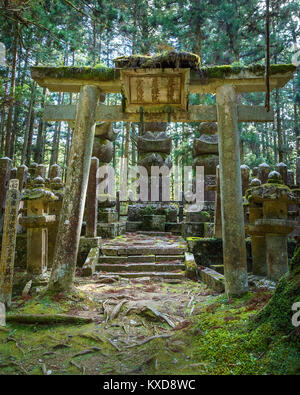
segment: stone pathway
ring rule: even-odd
[[[176,279],[182,279],[184,276],[185,265],[184,264],[184,254],[187,249],[186,243],[183,238],[179,236],[175,236],[170,233],[139,232],[137,233],[128,233],[111,240],[104,240],[101,248],[101,252],[96,270],[102,274],[110,277],[115,276],[132,278],[139,277],[146,277]]]

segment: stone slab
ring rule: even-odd
[[[82,268],[82,275],[85,276],[91,276],[95,273],[96,267],[96,265],[98,261],[99,253],[99,248],[97,247],[95,247],[90,250],[90,251],[84,264]]]
[[[166,234],[167,232],[171,232],[173,234],[180,235],[181,233],[182,227],[182,223],[176,222],[167,222],[165,225]]]
[[[101,244],[101,237],[88,237],[82,236],[84,237],[80,237],[79,250],[80,252],[84,252],[88,251],[88,252],[93,248],[95,247],[100,248]]]
[[[142,226],[142,221],[127,221],[126,224],[126,232],[136,232],[140,230],[141,230]]]
[[[163,272],[171,272],[175,270],[185,270],[185,264],[175,263],[156,263],[126,263],[120,264],[116,263],[110,264],[97,264],[97,271],[114,272],[152,272],[156,272],[154,271]]]
[[[195,261],[194,256],[193,254],[189,252],[185,252],[185,262],[184,260],[185,267],[185,271],[186,277],[192,279],[196,279],[197,277],[197,265]]]
[[[164,262],[178,260],[183,262],[184,260],[184,255],[156,255],[155,258],[155,262]]]
[[[132,278],[147,277],[155,278],[160,279],[166,278],[177,279],[183,279],[184,277],[184,272],[175,273],[169,272],[108,272],[104,274],[109,277],[115,276],[116,277]]]
[[[202,281],[211,288],[216,291],[222,293],[225,291],[225,279],[223,275],[210,268],[205,268],[199,271],[201,281]]]
[[[224,265],[211,265],[211,269],[212,269],[221,274],[224,275]]]
[[[189,237],[194,236],[203,237],[204,235],[204,223],[202,222],[184,222],[182,225],[182,233],[184,237]]]
[[[113,238],[125,233],[125,223],[119,222],[111,223],[107,223],[101,222],[97,224],[97,234],[101,236],[103,238]]]

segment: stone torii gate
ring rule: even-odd
[[[125,69],[58,67],[32,67],[31,72],[32,78],[41,86],[55,92],[80,92],[78,105],[45,106],[44,118],[48,121],[66,121],[73,125],[73,138],[54,260],[55,273],[51,275],[50,288],[58,290],[70,288],[73,284],[89,171],[96,121],[114,121],[139,122],[142,114],[144,122],[195,122],[210,121],[218,123],[222,220],[223,250],[225,281],[225,289],[228,296],[242,295],[248,288],[242,195],[238,122],[273,122],[273,111],[266,112],[265,107],[237,105],[237,93],[265,91],[264,66],[252,66],[235,69],[230,66],[213,66],[192,70],[185,68],[147,69],[143,68]],[[282,87],[291,79],[296,68],[292,65],[271,65],[270,90]],[[188,95],[191,93],[205,94],[210,93],[216,94],[216,105],[206,105],[188,106]],[[123,93],[123,105],[103,105],[105,93]]]

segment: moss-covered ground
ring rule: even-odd
[[[0,374],[175,374],[285,374],[300,373],[299,338],[294,338],[267,321],[258,326],[252,325],[254,315],[265,305],[272,295],[268,289],[253,289],[242,298],[228,301],[224,295],[216,295],[204,285],[193,281],[185,280],[179,283],[160,282],[147,279],[123,280],[109,284],[103,283],[96,276],[87,279],[77,278],[75,294],[45,296],[42,289],[35,297],[14,298],[12,313],[28,314],[63,313],[93,318],[94,323],[81,325],[24,325],[8,323],[6,327],[0,329]],[[153,311],[163,314],[162,318],[157,317]],[[118,304],[121,309],[116,313]]]

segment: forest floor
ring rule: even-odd
[[[219,295],[214,293],[203,284],[188,280],[178,281],[160,281],[147,278],[131,279],[122,279],[113,283],[105,284],[96,276],[90,278],[76,277],[76,291],[71,294],[47,296],[41,292],[33,297],[14,299],[12,312],[7,314],[53,314],[60,313],[92,318],[94,322],[87,324],[70,324],[24,325],[8,322],[6,327],[0,327],[0,374],[44,374],[51,375],[66,374],[249,374],[287,374],[300,372],[299,359],[299,346],[291,342],[285,334],[276,332],[267,324],[253,331],[249,330],[248,323],[252,316],[266,304],[272,293],[267,289],[253,289],[242,298],[228,301],[224,294]]]

